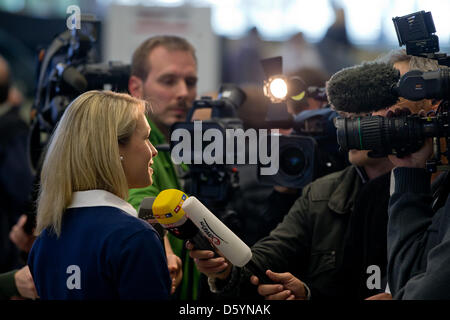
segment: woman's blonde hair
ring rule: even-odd
[[[38,201],[36,234],[40,234],[44,229],[49,228],[59,236],[61,232],[61,225],[63,213],[72,200],[73,192],[97,189],[106,190],[125,200],[128,196],[128,186],[125,174],[120,160],[119,149],[119,143],[126,144],[135,130],[139,114],[146,112],[146,103],[127,94],[104,91],[88,91],[76,98],[66,109],[49,142],[42,169]]]

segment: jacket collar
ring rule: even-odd
[[[119,209],[137,218],[137,211],[127,202],[115,195],[107,191],[103,190],[89,190],[87,191],[82,191],[74,192],[72,197],[72,201],[68,208],[92,207],[103,206],[114,207]]]
[[[342,177],[341,181],[337,186],[335,190],[331,195],[328,206],[333,211],[340,214],[344,214],[350,212],[354,207],[357,194],[364,182],[362,180],[361,176],[356,167],[352,165],[345,171]]]

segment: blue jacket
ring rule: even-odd
[[[125,201],[108,192],[101,190],[75,192],[72,203],[63,214],[62,230],[59,238],[47,228],[37,239],[30,253],[28,263],[36,285],[37,291],[41,299],[61,300],[70,299],[150,299],[155,300],[168,299],[171,285],[165,255],[156,231],[147,223],[135,217],[137,212]]]

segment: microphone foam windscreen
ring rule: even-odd
[[[341,111],[355,113],[366,113],[388,108],[393,105],[398,101],[398,96],[392,88],[397,83],[400,78],[400,72],[390,64],[373,62],[367,62],[360,65],[343,69],[334,74],[327,83],[326,88],[329,101],[337,111]]]

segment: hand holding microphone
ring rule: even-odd
[[[211,251],[216,252],[217,248],[230,263],[239,267],[245,267],[260,278],[261,282],[272,281],[252,262],[252,253],[249,247],[199,201],[194,197],[189,197],[181,191],[174,189],[168,189],[163,191],[158,195],[153,204],[152,209],[155,218],[162,226],[181,239],[189,240],[195,248],[203,251],[201,253],[202,259],[208,259],[212,258]],[[220,257],[216,261],[225,262],[224,258]]]
[[[232,264],[219,252],[219,256],[212,251],[208,250],[202,250],[195,247],[189,240],[186,244],[186,248],[190,251],[190,257],[193,258],[198,270],[202,273],[211,278],[217,278],[222,280],[227,279],[230,273],[232,268]]]

